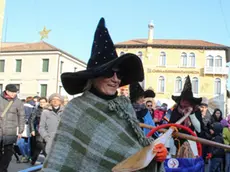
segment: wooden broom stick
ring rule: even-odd
[[[230,145],[223,144],[212,141],[198,137],[197,137],[190,135],[178,132],[174,132],[173,135],[173,137],[176,137],[184,139],[190,140],[201,143],[202,144],[215,147],[220,148],[226,149],[230,150]],[[149,125],[143,123],[139,123],[140,127],[145,128],[152,129],[156,127]],[[163,133],[167,131],[166,129],[159,129],[158,131]]]
[[[162,135],[155,140],[149,145],[145,147],[144,147],[139,151],[116,165],[112,170],[114,172],[128,172],[137,171],[144,168],[149,165],[150,162],[152,161],[156,154],[156,152],[153,152],[155,145],[159,144],[160,143],[164,144],[168,141],[167,140],[171,138],[174,130],[175,129],[171,127]],[[176,124],[180,124],[189,116],[192,111],[192,108],[189,108],[188,112],[180,119],[176,122]]]

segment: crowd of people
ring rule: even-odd
[[[177,101],[173,107],[168,108],[166,103],[162,103],[162,105],[160,101],[155,102],[155,94],[153,90],[148,90],[144,91],[138,83],[130,85],[130,98],[134,108],[136,112],[137,118],[140,123],[144,123],[155,127],[164,124],[170,123],[174,123],[180,118],[174,119],[176,114],[180,113],[181,106],[187,106],[193,101],[188,97],[184,97],[182,101]],[[230,145],[230,115],[223,115],[220,109],[216,108],[212,114],[210,112],[208,109],[208,98],[203,97],[201,101],[195,109],[194,114],[196,115],[192,116],[190,114],[190,121],[186,124],[185,122],[184,124],[195,132],[199,137],[217,142],[223,144]],[[230,151],[219,148],[212,147],[207,145],[203,145],[202,150],[202,157],[206,164],[208,164],[209,171],[216,171],[220,172],[223,171],[230,172]],[[168,150],[168,158],[174,157],[177,158],[194,158],[199,157],[198,151],[195,145],[190,141],[188,141],[189,145],[183,144],[184,140],[180,140],[179,139],[180,143],[176,142],[170,141],[168,145],[166,146]],[[143,130],[147,135],[150,130],[143,127]],[[155,133],[154,138],[159,137],[159,133]],[[186,91],[186,95],[188,95],[188,91]],[[183,147],[187,147],[187,149],[183,149]],[[183,97],[184,92],[182,92]]]
[[[3,112],[6,111],[5,116],[7,115],[6,119],[1,121],[1,133],[0,138],[1,144],[0,171],[6,171],[9,164],[13,155],[14,155],[18,163],[31,163],[31,166],[35,164],[40,154],[46,156],[49,151],[53,137],[54,137],[64,106],[68,103],[67,99],[56,93],[50,95],[48,99],[46,97],[30,96],[25,99],[20,100],[17,96],[18,91],[15,85],[9,83],[6,87],[4,92],[2,93],[0,103],[3,108]],[[13,104],[9,104],[11,102]]]

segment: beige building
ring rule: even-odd
[[[188,40],[184,39],[180,40],[162,39],[155,39],[154,34],[154,26],[151,22],[148,26],[148,37],[143,39],[137,39],[127,40],[116,44],[117,51],[119,55],[126,53],[133,53],[138,55],[142,61],[145,73],[145,79],[142,83],[143,89],[153,88],[156,94],[156,99],[163,103],[167,103],[171,106],[175,103],[171,98],[172,95],[180,95],[183,87],[186,76],[190,74],[194,96],[199,97],[208,97],[210,107],[219,108],[226,114],[227,104],[227,82],[229,70],[226,65],[230,60],[230,47],[214,43],[201,40]]]
[[[64,96],[67,96],[71,99],[73,96],[68,95],[63,88],[61,83],[60,76],[63,72],[74,72],[86,69],[86,64],[82,61],[71,55],[45,42],[38,42],[36,43],[2,43],[2,47],[0,55],[0,91],[4,90],[5,86],[10,83],[18,85],[19,91],[19,97],[24,98],[28,96],[48,96],[53,93],[59,93]]]

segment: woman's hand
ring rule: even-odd
[[[211,133],[213,136],[214,132],[211,128],[209,131],[210,131],[210,135]]]
[[[154,153],[156,153],[156,156],[153,158],[158,162],[162,162],[166,159],[168,152],[165,146],[163,145],[165,144],[160,143],[156,145],[155,146],[153,150]]]
[[[35,131],[32,131],[31,134],[33,136],[35,136]]]

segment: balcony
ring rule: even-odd
[[[229,70],[228,67],[211,67],[205,66],[204,69],[204,74],[220,74],[224,75],[228,74]]]

